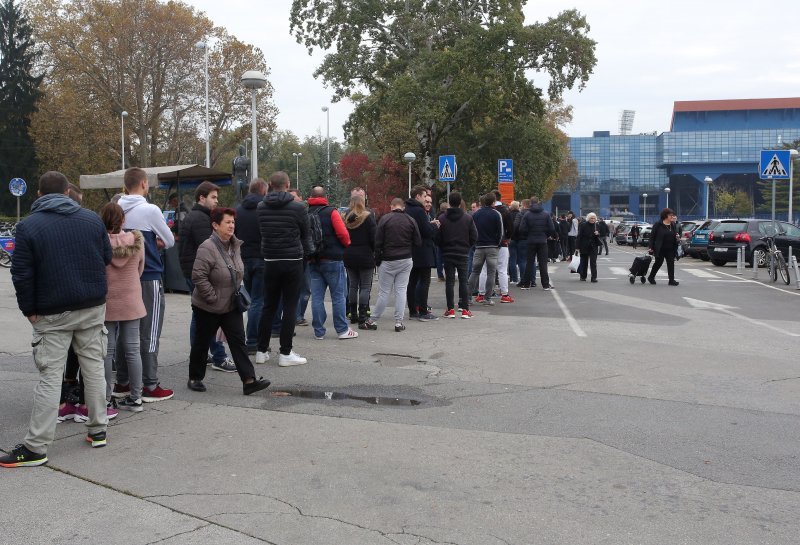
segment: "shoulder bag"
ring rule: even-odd
[[[236,281],[235,270],[232,263],[230,263],[220,242],[215,239],[214,241],[230,273],[232,283],[235,289],[233,296],[234,306],[239,312],[243,313],[247,311],[251,304],[251,297],[242,284],[237,286]]]

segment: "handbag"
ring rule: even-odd
[[[229,271],[233,285],[236,287],[233,296],[233,300],[235,309],[242,313],[246,312],[249,308],[251,304],[251,297],[243,285],[236,286],[235,269],[226,256],[222,245],[215,239],[214,241]]]

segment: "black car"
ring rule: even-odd
[[[759,267],[766,266],[766,244],[762,238],[769,236],[774,236],[776,246],[788,260],[788,249],[791,245],[793,255],[800,257],[800,228],[786,222],[776,221],[774,225],[771,220],[748,219],[732,220],[721,220],[717,226],[709,233],[707,252],[714,265],[721,266],[729,262],[735,262],[737,258],[737,247],[745,246],[745,259],[750,267],[756,261]]]

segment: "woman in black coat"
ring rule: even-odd
[[[359,329],[370,329],[366,323],[369,313],[369,304],[375,265],[374,253],[376,228],[376,222],[371,212],[366,209],[364,197],[356,195],[351,198],[349,205],[349,211],[345,217],[345,224],[350,236],[350,245],[344,249],[343,262],[346,269],[349,285],[348,301],[351,323],[359,323]]]
[[[649,253],[655,257],[655,261],[648,278],[649,284],[656,284],[655,275],[666,259],[669,282],[669,286],[678,286],[679,284],[674,278],[674,263],[680,239],[680,235],[674,222],[675,214],[670,208],[664,208],[660,214],[660,221],[653,226],[651,233],[649,245]]]
[[[576,244],[580,254],[580,264],[578,270],[581,281],[585,281],[587,276],[587,267],[591,272],[591,283],[597,283],[597,258],[598,248],[602,243],[600,239],[600,233],[597,224],[597,217],[595,213],[589,213],[586,218],[585,222],[581,223],[578,229]]]

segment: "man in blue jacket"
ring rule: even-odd
[[[94,447],[105,446],[108,418],[106,408],[104,358],[106,353],[105,306],[107,292],[106,269],[112,258],[112,249],[104,226],[97,215],[82,208],[67,196],[69,184],[67,178],[59,172],[52,171],[44,173],[39,181],[38,199],[32,205],[31,214],[17,226],[16,245],[11,271],[19,308],[32,326],[33,358],[41,377],[34,391],[34,401],[28,432],[23,442],[0,459],[0,467],[38,466],[47,462],[47,448],[54,441],[62,379],[68,350],[71,344],[78,357],[85,388],[85,400],[89,415],[87,440]]]
[[[482,207],[473,214],[473,218],[478,234],[475,246],[476,250],[473,258],[472,269],[469,279],[469,293],[480,292],[475,302],[487,305],[493,305],[491,294],[494,288],[499,251],[504,235],[504,228],[502,216],[494,207],[496,195],[491,192],[481,197]],[[481,272],[485,262],[487,270],[486,282],[482,291],[478,286]]]

